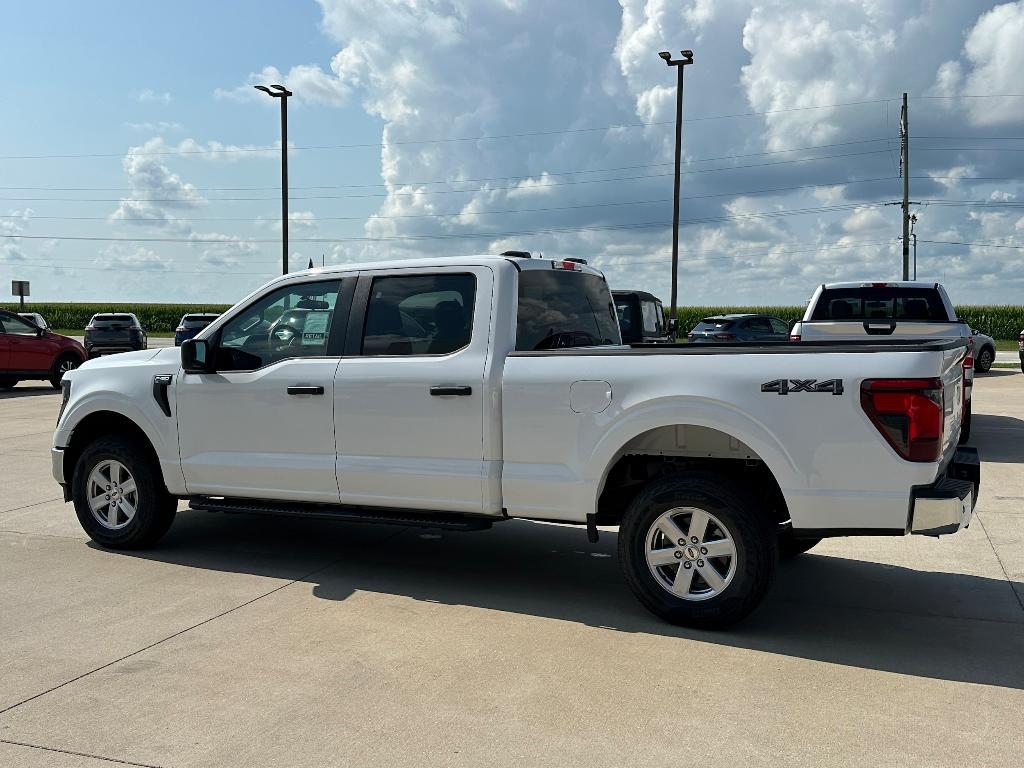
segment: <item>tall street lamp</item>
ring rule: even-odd
[[[681,54],[682,58],[674,60],[669,52],[665,51],[658,53],[668,66],[677,68],[676,118],[675,123],[675,160],[673,212],[672,266],[670,319],[673,324],[677,323],[677,289],[680,188],[681,160],[682,112],[683,102],[684,72],[685,66],[693,63],[693,52],[689,50],[682,50]]]
[[[281,134],[282,218],[282,274],[287,274],[289,270],[288,265],[288,150],[287,127],[287,99],[294,94],[282,85],[276,84],[270,86],[260,85],[253,86],[258,90],[281,100]]]

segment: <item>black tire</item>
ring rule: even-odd
[[[8,389],[12,388],[18,384],[19,380],[12,377],[5,377],[0,377],[0,389]]]
[[[994,361],[995,355],[994,350],[988,346],[984,346],[979,352],[978,356],[975,360],[975,367],[978,372],[986,373],[989,372]]]
[[[963,444],[970,440],[972,421],[972,413],[971,402],[969,399],[966,404],[961,425],[961,429],[958,444]]]
[[[779,555],[780,559],[791,559],[808,551],[821,542],[822,538],[795,538],[790,530],[779,535],[778,539]]]
[[[653,481],[635,497],[623,517],[619,535],[619,559],[626,581],[641,603],[656,615],[673,624],[706,629],[721,628],[738,622],[757,607],[773,581],[778,558],[777,537],[766,511],[761,509],[753,498],[736,487],[736,483],[711,472],[693,471]],[[686,599],[672,593],[656,579],[647,561],[648,534],[662,513],[676,507],[693,507],[707,511],[717,517],[735,544],[735,572],[720,594],[703,600]]]
[[[166,491],[157,467],[153,466],[148,450],[134,440],[119,436],[107,436],[99,438],[84,449],[76,464],[72,484],[73,501],[80,524],[94,542],[112,549],[137,549],[153,546],[167,531],[173,522],[178,501]],[[126,468],[135,482],[137,495],[134,517],[122,528],[113,530],[100,523],[94,516],[88,502],[87,487],[89,476],[98,465],[107,460],[116,460]]]
[[[61,381],[65,372],[77,368],[81,363],[78,357],[74,355],[66,354],[59,357],[54,363],[51,369],[49,380],[53,389],[61,390]]]

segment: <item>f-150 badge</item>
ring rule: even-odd
[[[834,395],[842,395],[844,391],[842,379],[833,379],[820,381],[813,379],[802,380],[794,379],[778,379],[761,384],[761,392],[774,393],[781,395],[804,392],[830,393]]]

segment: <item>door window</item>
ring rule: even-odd
[[[347,311],[347,307],[336,307],[342,280],[333,280],[291,285],[280,288],[251,304],[222,328],[217,353],[217,371],[254,370],[288,358],[326,356],[335,310]]]
[[[38,335],[38,329],[20,318],[9,316],[4,316],[0,321],[0,330],[13,335],[26,336],[30,336],[34,337]]]
[[[437,275],[410,275],[374,278],[370,292],[361,350],[363,356],[390,355],[426,355],[449,354],[467,346],[471,339],[476,283],[475,276],[468,274],[441,274]]]
[[[773,333],[780,335],[788,335],[789,331],[789,326],[781,320],[777,318],[769,318]]]
[[[663,319],[660,307],[656,302],[650,301],[641,302],[643,322],[643,328],[645,333],[653,335],[660,335],[662,332],[662,327]]]
[[[748,330],[758,333],[771,333],[772,330],[767,318],[752,318],[746,322],[744,327]]]

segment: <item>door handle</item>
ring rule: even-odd
[[[287,395],[324,395],[324,386],[318,386],[293,385],[287,387]]]
[[[454,386],[431,386],[429,391],[431,396],[470,396],[472,393],[472,386],[456,385]]]

